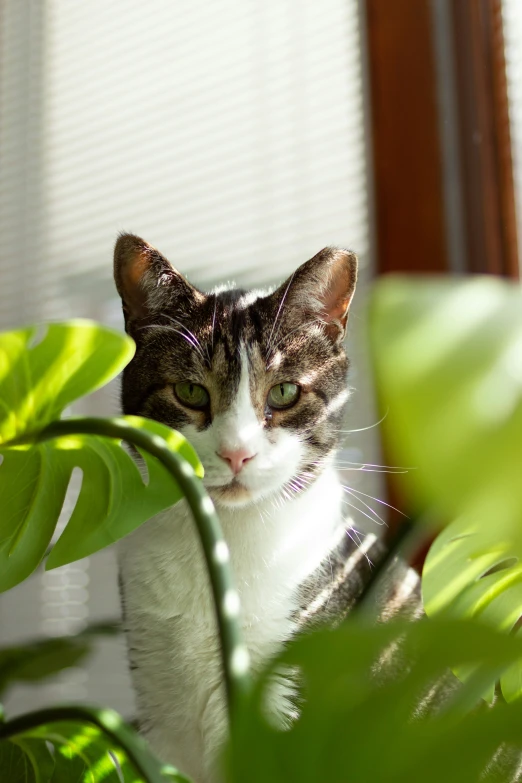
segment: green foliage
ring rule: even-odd
[[[146,742],[124,723],[119,715],[113,711],[71,706],[65,706],[30,714],[0,727],[0,780],[4,783],[168,783],[188,783],[186,778],[173,768],[158,761],[149,750]]]
[[[522,642],[474,624],[458,622],[424,621],[413,624],[390,624],[374,627],[352,620],[336,630],[322,630],[293,641],[257,683],[252,696],[235,716],[227,758],[228,780],[234,783],[287,783],[294,781],[301,783],[418,783],[419,779],[432,783],[475,783],[502,741],[514,741],[522,749],[522,736],[518,729],[522,716],[522,704],[480,707],[480,692],[522,653]],[[300,719],[287,731],[277,730],[266,717],[263,706],[269,676],[281,666],[297,667],[304,696]],[[455,688],[447,669],[451,666],[479,667],[478,673],[464,686]],[[421,709],[440,680],[437,693],[437,709]]]
[[[22,742],[9,741],[0,743],[0,772],[3,780],[13,783],[38,783],[40,779],[50,781],[54,768],[53,758],[50,751],[45,744],[41,746],[39,742],[35,749],[29,740],[26,744]]]
[[[174,769],[156,760],[142,739],[112,710],[94,710],[67,706],[17,719],[0,727],[0,782],[5,783],[101,783],[187,783],[187,779]],[[36,682],[51,676],[68,667],[76,665],[91,650],[93,640],[101,635],[111,635],[120,631],[119,624],[105,623],[91,626],[75,636],[45,640],[0,650],[0,695],[16,682]]]
[[[505,537],[522,546],[522,448],[522,295],[519,286],[493,278],[415,280],[401,277],[385,279],[377,285],[373,302],[372,326],[375,362],[379,392],[389,414],[384,423],[394,458],[417,469],[408,476],[408,490],[414,493],[419,508],[434,508],[444,520],[453,520],[464,514],[474,520],[482,536],[494,525],[496,541]]]
[[[241,643],[238,619],[227,614],[225,597],[234,590],[229,563],[215,556],[217,546],[223,551],[224,541],[215,509],[198,478],[204,472],[195,452],[182,436],[159,423],[134,417],[109,419],[81,418],[59,419],[65,406],[112,378],[133,355],[133,343],[126,338],[87,321],[47,326],[42,337],[34,327],[0,336],[0,506],[6,510],[0,520],[0,590],[8,589],[32,573],[47,552],[74,467],[82,470],[82,485],[71,516],[47,560],[47,567],[55,567],[88,555],[118,540],[150,517],[185,496],[195,520],[209,572],[218,621],[227,694],[232,703],[249,688],[248,670],[234,666]],[[37,781],[41,783],[86,783],[186,781],[176,770],[161,765],[144,743],[113,711],[65,707],[22,716],[0,726],[0,780]],[[0,653],[0,684],[4,689],[16,681],[29,681],[52,674],[79,661],[87,652],[85,637],[72,640],[51,640],[27,647],[11,648]],[[142,458],[141,471],[121,443],[131,445]]]
[[[393,461],[412,466],[406,484],[417,516],[451,522],[434,543],[422,578],[427,611],[435,618],[412,624],[371,626],[356,618],[334,630],[320,630],[292,641],[250,690],[245,688],[233,703],[231,739],[225,758],[226,783],[317,783],[418,783],[470,783],[512,780],[508,750],[522,751],[522,701],[487,706],[482,700],[500,678],[508,701],[522,692],[522,637],[509,633],[521,615],[522,511],[522,311],[520,289],[492,279],[467,282],[394,280],[380,283],[373,303],[372,335],[379,392],[387,416],[385,426]],[[73,336],[57,333],[31,347],[34,333],[28,330],[8,336],[5,350],[0,337],[0,400],[7,399],[1,425],[0,503],[11,512],[0,523],[0,583],[13,584],[36,567],[50,541],[73,465],[83,469],[82,490],[73,517],[51,554],[50,565],[67,562],[116,540],[180,493],[169,474],[139,446],[149,472],[145,482],[115,436],[121,420],[111,420],[111,439],[89,434],[85,422],[71,422],[70,432],[51,425],[70,401],[113,376],[131,355],[125,338],[104,341],[86,334],[76,357]],[[174,770],[169,776],[136,735],[112,712],[66,707],[22,717],[0,727],[0,782],[93,783],[184,781]],[[266,716],[267,688],[280,670],[296,671],[302,695],[299,701],[300,719],[283,731]],[[0,662],[11,678],[30,680],[35,675],[34,658],[11,651]],[[164,438],[198,467],[191,449],[161,426],[132,419],[131,424]],[[55,360],[60,379],[45,404],[38,374]],[[62,666],[85,653],[81,638],[58,649]],[[209,563],[217,535],[211,532],[201,536]],[[507,765],[484,770],[501,745]],[[40,648],[42,668],[52,674],[51,648]],[[89,341],[98,346],[103,367],[91,364]],[[214,572],[215,596],[223,595],[227,580]],[[241,640],[225,631],[221,639],[229,651]],[[487,625],[435,617],[440,613],[483,621]],[[202,510],[206,498],[195,493],[190,508]],[[449,669],[466,673],[464,684],[458,686]],[[8,379],[9,362],[15,367],[16,382]],[[98,329],[84,323],[73,328]],[[102,522],[89,529],[94,516]]]
[[[427,614],[434,617],[441,614],[446,616],[475,618],[508,633],[513,630],[522,614],[522,550],[513,539],[495,541],[493,536],[485,536],[477,526],[469,520],[461,519],[450,525],[438,536],[430,549],[423,571],[423,600]],[[508,702],[522,696],[522,659],[504,673],[501,679],[502,694]]]
[[[423,596],[428,615],[444,614],[462,618],[476,618],[506,632],[512,630],[522,614],[522,293],[519,286],[491,278],[427,281],[398,278],[384,280],[377,288],[373,312],[373,334],[379,390],[390,412],[385,423],[393,459],[415,467],[407,477],[408,491],[414,495],[418,510],[434,510],[438,518],[452,523],[435,540],[424,567]],[[502,691],[508,701],[522,695],[522,660],[502,677]]]
[[[46,568],[54,568],[92,554],[125,536],[153,515],[177,502],[183,493],[164,466],[144,452],[147,477],[142,477],[135,462],[122,446],[121,439],[77,434],[38,443],[38,435],[61,414],[64,408],[80,396],[89,393],[116,375],[133,355],[134,347],[130,339],[88,321],[49,325],[42,339],[34,344],[37,331],[35,327],[0,335],[0,455],[3,459],[0,469],[0,507],[9,510],[0,519],[0,591],[13,587],[32,573],[45,555],[55,529],[73,469],[78,466],[82,472],[81,489],[69,522],[48,557]],[[134,427],[163,438],[171,448],[191,464],[198,476],[202,476],[202,467],[194,450],[181,435],[158,423],[135,417],[123,417]]]
[[[17,331],[0,333],[0,443],[11,441],[26,433],[39,430],[51,421],[60,417],[65,408],[80,397],[104,385],[119,373],[134,355],[134,343],[127,337],[92,322],[79,320],[66,323],[58,323],[40,327],[32,326]]]
[[[68,637],[45,639],[0,649],[0,698],[4,697],[8,689],[13,685],[20,682],[36,682],[50,677],[67,668],[77,665],[91,650],[95,639],[102,635],[110,635],[120,632],[120,625],[113,623],[100,623],[88,627],[80,633]]]

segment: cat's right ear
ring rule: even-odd
[[[116,286],[121,298],[127,331],[132,332],[134,325],[147,319],[161,316],[161,314],[173,309],[180,310],[190,304],[199,303],[206,297],[187,281],[158,250],[139,237],[131,234],[121,234],[116,243],[114,253],[114,277]]]

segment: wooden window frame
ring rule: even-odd
[[[502,23],[501,0],[388,0],[361,0],[366,31],[371,147],[373,177],[376,273],[483,273],[515,278],[519,276],[516,208]],[[392,504],[401,507],[401,500],[391,477],[387,488]],[[394,537],[401,523],[398,514],[389,514],[389,537]],[[415,556],[414,564],[421,568],[426,550]]]
[[[501,0],[394,0],[393,7],[388,0],[363,0],[366,23],[375,204],[377,274],[392,272],[482,272],[517,278],[519,273],[515,197],[501,11]],[[448,196],[453,195],[452,211],[448,209]]]

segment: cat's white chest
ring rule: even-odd
[[[118,545],[129,648],[140,718],[145,732],[160,755],[193,776],[195,780],[207,780],[205,768],[222,739],[225,725],[223,689],[216,625],[209,583],[196,530],[187,508],[181,504],[152,520]],[[273,508],[221,511],[220,517],[231,554],[231,563],[241,600],[243,629],[254,667],[258,667],[277,650],[292,631],[292,615],[296,607],[297,587],[326,557],[341,522],[341,487],[334,471],[326,471],[308,490],[278,509]]]

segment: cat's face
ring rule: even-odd
[[[137,237],[125,235],[118,240],[115,251],[115,281],[123,301],[127,330],[137,342],[137,353],[123,374],[122,399],[124,412],[156,419],[183,433],[194,446],[205,469],[204,483],[218,505],[243,506],[270,496],[289,497],[312,482],[335,447],[347,396],[346,377],[348,363],[342,344],[350,301],[354,293],[357,264],[355,256],[347,251],[327,248],[302,266],[281,287],[271,293],[227,290],[203,294],[182,277],[159,252]]]

